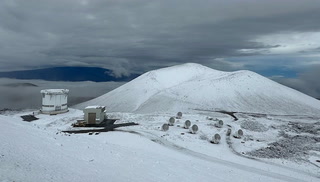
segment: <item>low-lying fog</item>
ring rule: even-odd
[[[40,90],[45,89],[57,89],[64,88],[70,90],[68,100],[68,105],[70,106],[95,98],[108,92],[124,84],[124,82],[92,82],[88,81],[84,82],[57,82],[38,80],[26,80],[8,79],[0,78],[0,110],[5,108],[12,109],[32,109],[41,107],[41,98]]]

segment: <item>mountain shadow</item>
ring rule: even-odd
[[[50,81],[90,81],[96,82],[119,81],[129,81],[139,76],[138,74],[133,74],[129,76],[117,77],[112,76],[111,71],[107,69],[96,67],[53,67],[55,68],[50,68],[31,70],[16,71],[6,72],[0,72],[0,77],[4,78],[23,79],[38,79]]]

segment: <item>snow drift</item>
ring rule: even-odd
[[[320,102],[313,98],[295,90],[282,85],[251,71],[222,72],[198,64],[190,63],[164,68],[148,72],[126,84],[106,94],[94,99],[75,106],[77,108],[82,109],[86,106],[91,105],[106,105],[109,111],[130,112],[138,112],[142,113],[151,112],[169,112],[193,109],[218,110],[259,113],[280,114],[317,114],[320,110]]]

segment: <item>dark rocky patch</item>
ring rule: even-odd
[[[242,122],[240,126],[242,127],[240,128],[246,129],[251,131],[260,132],[264,132],[268,130],[268,128],[262,124],[256,121],[248,120],[244,120],[246,121]]]
[[[320,122],[310,123],[301,123],[293,122],[289,122],[288,125],[289,127],[285,130],[292,132],[298,133],[299,134],[303,133],[316,134],[320,133]]]
[[[316,145],[316,143],[320,142],[320,137],[307,136],[297,135],[293,136],[287,135],[282,133],[283,138],[276,142],[271,142],[273,143],[268,144],[268,146],[254,151],[248,152],[245,154],[252,156],[262,158],[282,158],[287,159],[296,157],[299,158],[304,158],[302,157],[307,155],[310,150],[320,151],[320,145]]]

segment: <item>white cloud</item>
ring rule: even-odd
[[[239,52],[246,53],[252,53],[275,54],[286,54],[297,53],[301,52],[301,53],[305,52],[305,53],[314,51],[320,47],[320,32],[284,32],[282,33],[272,34],[260,36],[252,41],[261,44],[265,46],[269,46],[272,48],[256,49],[245,49],[239,50]]]

